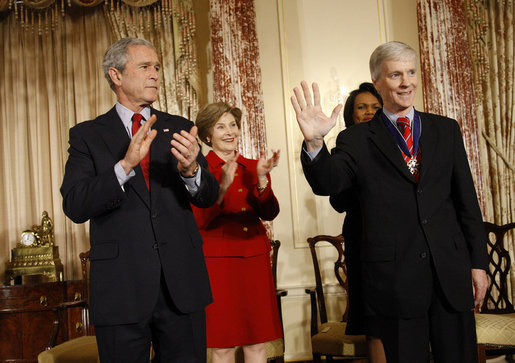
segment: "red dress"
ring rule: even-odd
[[[192,206],[204,243],[203,247],[210,279],[214,302],[206,308],[207,346],[211,348],[220,348],[261,343],[282,337],[282,333],[270,263],[270,245],[265,228],[259,219],[273,220],[279,212],[279,205],[271,188],[270,179],[267,187],[260,196],[256,188],[257,180],[256,167],[258,162],[241,156],[237,160],[238,165],[233,182],[226,193],[221,207],[217,203],[208,209],[202,209]],[[206,157],[211,173],[220,181],[224,162],[212,150]]]

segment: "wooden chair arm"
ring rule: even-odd
[[[57,341],[58,336],[61,325],[61,312],[70,308],[81,307],[87,309],[89,303],[85,300],[78,300],[76,301],[64,302],[57,305],[51,309],[54,313],[54,317],[51,334],[45,350],[48,350],[55,346]]]
[[[311,336],[313,336],[318,333],[318,311],[316,295],[316,289],[314,288],[306,288],[305,292],[310,295],[311,309]]]

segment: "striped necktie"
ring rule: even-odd
[[[409,119],[405,117],[399,117],[396,122],[397,126],[405,141],[410,155],[406,155],[403,151],[403,158],[406,163],[411,174],[413,174],[417,182],[419,180],[420,162],[420,153],[417,153],[417,155],[413,155],[413,138],[412,131],[410,125]]]

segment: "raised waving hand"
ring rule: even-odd
[[[337,117],[343,106],[340,104],[334,108],[330,117],[325,115],[321,108],[320,101],[320,94],[317,82],[312,84],[313,94],[313,99],[308,85],[305,81],[301,81],[302,93],[298,87],[294,87],[294,96],[291,97],[291,102],[295,111],[297,121],[305,140],[306,146],[308,151],[312,151],[320,148],[323,144],[323,137],[335,126]]]

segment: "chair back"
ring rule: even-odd
[[[481,310],[484,313],[511,313],[515,312],[514,307],[509,297],[508,288],[508,279],[511,265],[511,261],[509,253],[504,246],[504,238],[507,232],[515,228],[515,223],[511,223],[500,226],[489,222],[484,222],[486,232],[489,260],[489,268],[487,272],[490,282]]]
[[[345,238],[341,235],[335,236],[323,235],[319,235],[307,239],[311,253],[314,269],[316,285],[315,289],[317,298],[319,314],[321,323],[325,323],[328,321],[326,304],[324,295],[322,279],[319,262],[317,255],[317,249],[315,248],[318,243],[327,242],[331,244],[336,249],[338,254],[334,263],[334,270],[335,276],[340,286],[343,288],[346,295],[348,298],[348,291],[347,272],[345,263],[343,243]],[[342,321],[347,321],[349,305],[347,302],[342,319]]]
[[[271,261],[273,278],[274,284],[277,289],[277,267],[278,255],[279,249],[281,244],[279,240],[270,240],[271,246],[272,246],[271,255]]]
[[[83,320],[85,323],[85,329],[86,335],[94,335],[94,331],[89,323],[89,295],[90,291],[89,276],[89,257],[90,251],[88,250],[79,254],[81,264],[81,268],[83,284],[83,300],[87,303],[83,311]]]

